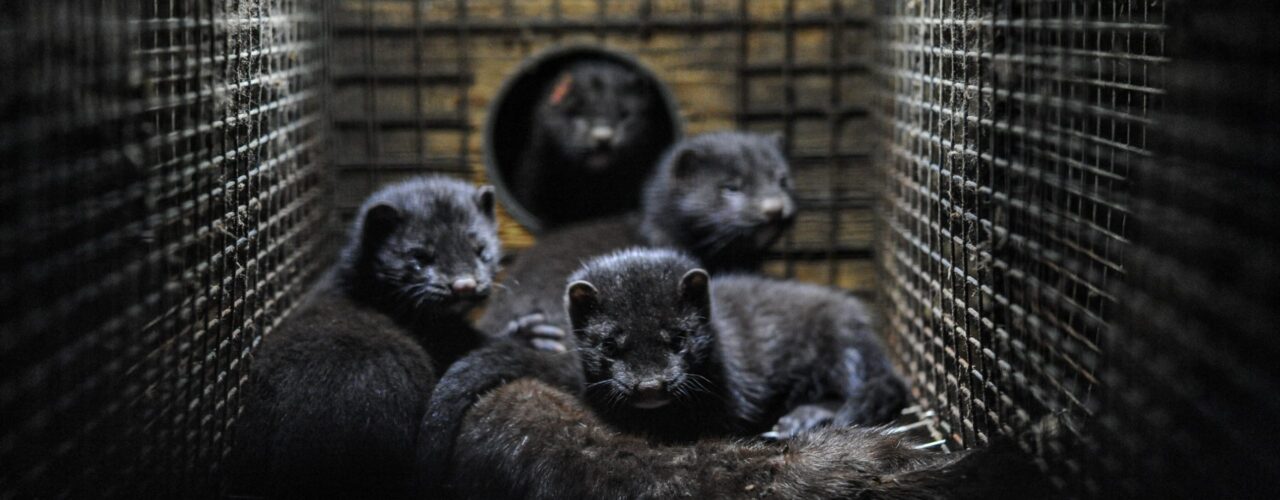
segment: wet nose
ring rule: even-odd
[[[782,218],[784,215],[786,202],[781,198],[777,197],[773,197],[762,200],[761,207],[761,211],[764,216],[771,220],[776,220]]]
[[[591,138],[598,144],[603,144],[608,142],[614,137],[614,131],[612,127],[604,126],[594,126],[590,132]]]
[[[451,284],[451,288],[454,294],[460,296],[471,296],[476,294],[478,285],[476,279],[469,277],[454,280]]]

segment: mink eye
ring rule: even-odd
[[[616,340],[610,336],[602,340],[599,345],[601,352],[608,357],[614,357],[618,352],[618,345]]]
[[[477,257],[481,258],[485,258],[486,254],[487,247],[483,244],[477,244],[475,247],[475,253]]]
[[[429,265],[434,261],[434,254],[430,249],[424,248],[417,248],[412,251],[411,256],[415,267],[419,267]]]
[[[742,187],[740,181],[732,181],[724,183],[720,186],[722,191],[726,193],[737,193],[741,191]]]
[[[671,336],[669,343],[670,347],[674,350],[678,350],[682,349],[685,343],[686,334],[682,333],[678,333]]]
[[[779,180],[779,186],[783,189],[790,189],[792,182],[790,177],[783,175]]]

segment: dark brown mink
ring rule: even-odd
[[[395,497],[407,492],[417,428],[437,376],[461,355],[486,343],[488,338],[466,322],[465,315],[488,294],[500,250],[496,233],[493,190],[442,178],[425,178],[389,186],[372,195],[359,211],[341,258],[276,332],[265,338],[253,358],[230,468],[229,492],[234,495],[297,498]]]
[[[629,249],[591,259],[569,278],[566,303],[586,384],[585,399],[603,421],[619,429],[663,441],[687,441],[710,436],[746,435],[768,431],[781,416],[801,405],[839,401],[830,422],[838,426],[886,424],[894,419],[907,404],[907,386],[894,370],[881,343],[872,330],[867,309],[854,297],[825,287],[744,275],[710,276],[691,259],[674,251],[658,249]]]
[[[611,428],[580,402],[581,381],[556,369],[567,355],[494,345],[478,351],[454,366],[442,379],[423,427],[441,439],[423,441],[418,452],[425,482],[421,497],[437,498],[548,499],[579,498],[749,498],[966,499],[1047,498],[1051,494],[1037,468],[1011,441],[999,440],[989,448],[949,454],[920,450],[914,442],[881,428],[821,428],[784,441],[706,439],[690,444],[658,444]]]

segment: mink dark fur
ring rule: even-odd
[[[521,156],[523,162],[515,173],[514,192],[525,208],[538,215],[547,228],[604,214],[614,214],[633,209],[640,204],[640,187],[666,147],[671,134],[656,130],[661,102],[652,84],[647,78],[620,64],[602,60],[574,62],[546,86],[541,93],[533,117],[528,145]]]
[[[495,346],[474,352],[443,376],[424,425],[424,434],[448,438],[422,442],[419,456],[433,487],[424,498],[560,499],[565,498],[802,498],[915,499],[998,499],[1047,498],[1049,490],[1029,459],[1005,440],[988,449],[946,454],[916,449],[912,442],[877,428],[821,428],[784,442],[708,439],[692,444],[664,445],[619,432],[604,423],[579,401],[580,382],[556,368],[564,355]]]
[[[756,271],[761,265],[767,250],[793,222],[796,212],[789,166],[781,148],[781,136],[733,132],[719,132],[698,136],[680,144],[671,151],[646,185],[641,229],[646,245],[679,249],[695,257],[711,273],[730,271]]]
[[[500,249],[496,234],[492,190],[438,178],[405,182],[377,192],[362,206],[341,259],[277,332],[266,338],[254,357],[232,460],[230,494],[279,498],[386,498],[405,494],[413,469],[414,439],[437,375],[458,357],[485,343],[487,338],[467,324],[464,315],[488,293]]]
[[[564,280],[588,258],[633,246],[673,246],[691,253],[710,271],[757,271],[765,251],[795,219],[795,208],[788,165],[779,148],[779,137],[737,132],[722,132],[697,136],[679,143],[667,155],[647,185],[644,212],[610,217],[571,225],[540,236],[536,245],[523,251],[508,269],[507,290],[495,294],[478,325],[488,332],[507,328],[512,321],[542,320],[546,329],[568,329],[568,321],[563,309]]]
[[[643,434],[660,441],[686,441],[706,436],[755,434],[769,429],[782,415],[798,406],[836,399],[842,402],[832,417],[836,426],[889,423],[907,403],[907,390],[870,327],[868,314],[858,300],[824,287],[746,276],[724,276],[713,280],[689,258],[668,250],[626,250],[593,259],[571,276],[566,300],[574,337],[586,380],[586,400],[603,420],[624,431]]]

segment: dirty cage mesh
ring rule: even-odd
[[[1160,95],[1156,78],[1164,63],[1164,2],[981,1],[955,0],[932,2],[878,2],[880,44],[875,55],[881,94],[875,109],[885,131],[879,168],[884,182],[880,209],[884,224],[876,245],[890,341],[927,404],[936,407],[946,436],[966,446],[987,443],[995,435],[1012,433],[1052,411],[1081,419],[1097,410],[1098,371],[1105,356],[1098,339],[1120,304],[1109,288],[1123,273],[1131,169],[1150,154],[1146,131]],[[1067,481],[1080,464],[1056,442],[1045,453],[1067,464],[1053,471]]]
[[[2,273],[0,335],[0,406],[4,423],[0,441],[0,497],[98,497],[138,493],[164,498],[207,486],[240,406],[237,396],[249,352],[289,308],[316,267],[315,251],[326,215],[319,149],[322,126],[322,12],[317,2],[117,1],[52,0],[44,2],[6,2],[0,9],[0,66],[7,75],[0,84],[0,153],[7,159],[0,188]]]
[[[1254,452],[1266,430],[1240,423],[1278,410],[1247,395],[1274,388],[1275,344],[1261,340],[1277,318],[1257,312],[1274,300],[1276,219],[1263,200],[1277,188],[1263,165],[1279,155],[1251,134],[1279,114],[1238,97],[1263,93],[1276,74],[1255,62],[1276,56],[1242,2],[1229,2],[1204,26],[1166,19],[1165,0],[1124,1],[590,0],[501,1],[325,0],[53,0],[0,6],[0,67],[19,77],[0,80],[0,151],[7,159],[2,182],[0,365],[0,498],[211,492],[239,410],[238,394],[253,349],[285,315],[326,260],[328,239],[369,192],[386,183],[430,171],[485,182],[480,133],[490,99],[521,60],[555,45],[598,44],[634,54],[668,83],[682,110],[686,135],[730,127],[784,132],[796,179],[800,219],[767,264],[769,273],[877,295],[888,342],[922,404],[952,447],[980,446],[1053,412],[1068,417],[1059,437],[1034,444],[1055,482],[1088,497],[1105,493],[1112,475],[1171,477],[1194,461],[1186,450],[1221,450],[1219,463]],[[1166,38],[1181,31],[1204,34],[1177,45],[1191,60],[1171,80],[1177,111],[1165,113]],[[1159,460],[1133,460],[1178,431],[1182,418],[1230,429],[1210,440],[1183,435]],[[503,242],[516,252],[533,238],[503,214]],[[1218,414],[1193,404],[1209,383],[1225,386]],[[1207,248],[1161,242],[1224,241],[1219,261],[1201,262]],[[1206,351],[1215,323],[1235,342]],[[1228,160],[1250,167],[1243,183],[1220,167]],[[1189,172],[1223,172],[1196,191]],[[1184,323],[1194,326],[1168,343],[1158,333]],[[1231,298],[1223,312],[1193,306],[1220,297]],[[1207,68],[1237,76],[1229,82],[1205,78]],[[1231,111],[1254,118],[1228,127]]]

